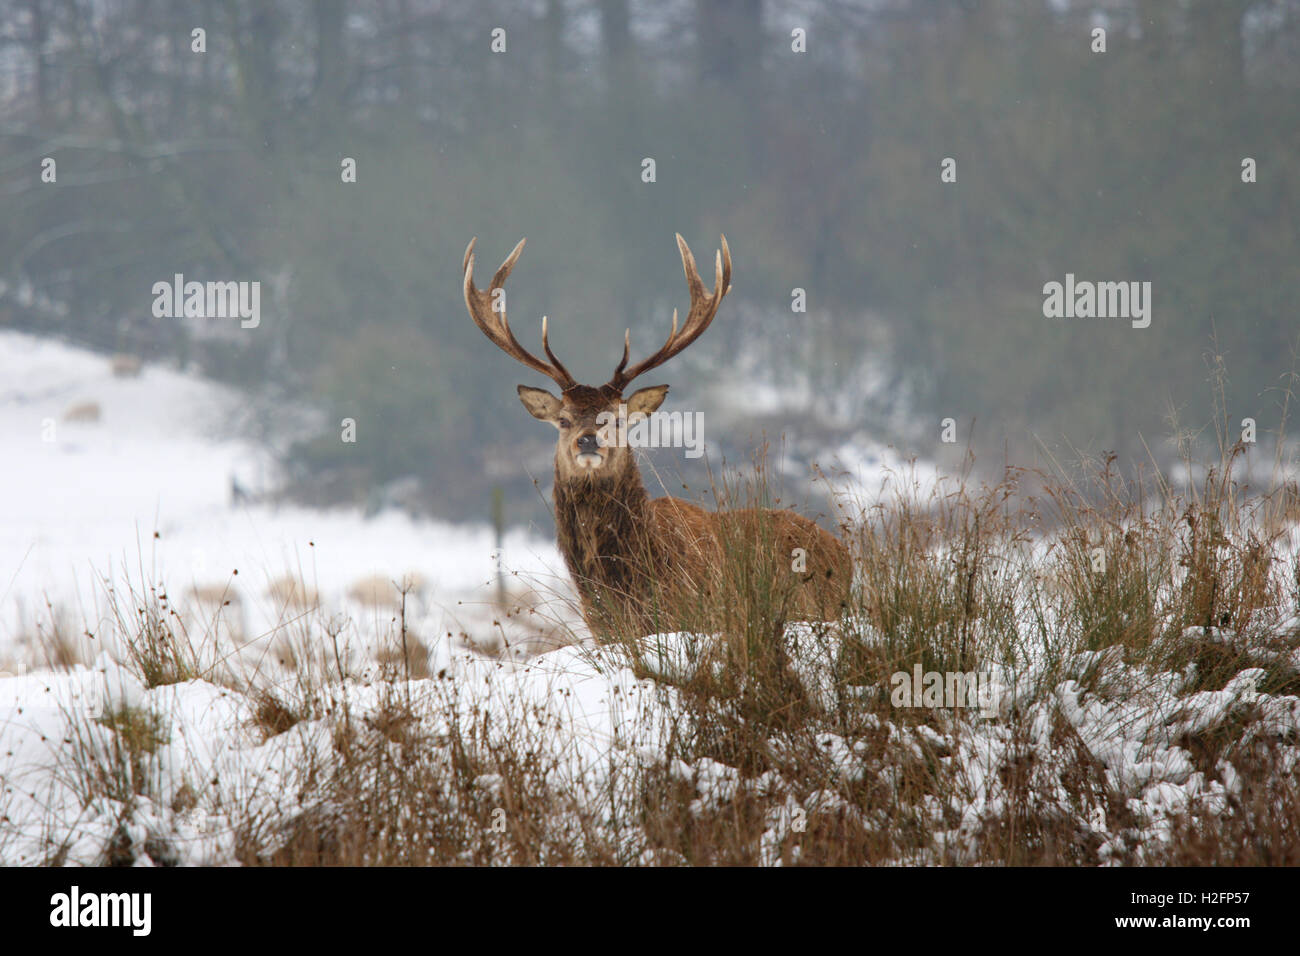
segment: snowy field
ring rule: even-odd
[[[138,377],[114,377],[107,357],[32,336],[0,332],[0,439],[10,456],[0,503],[0,671],[19,673],[42,663],[35,628],[53,616],[77,631],[106,619],[107,584],[166,583],[176,604],[200,615],[229,600],[221,616],[247,640],[266,634],[315,599],[327,610],[366,619],[389,610],[399,596],[386,582],[404,580],[416,586],[409,603],[430,632],[463,629],[494,594],[495,550],[489,527],[414,520],[392,510],[367,518],[357,509],[325,511],[262,503],[231,503],[231,478],[253,496],[271,488],[275,468],[262,450],[229,436],[242,398],[228,389],[164,368],[146,366]],[[513,587],[565,592],[563,566],[551,542],[513,532],[505,541],[504,566]]]
[[[782,761],[791,741],[773,738],[766,746],[773,768],[753,777],[710,756],[676,756],[698,721],[679,689],[712,659],[697,637],[677,634],[647,639],[643,658],[584,641],[548,651],[527,613],[509,619],[491,610],[494,551],[488,528],[262,504],[230,503],[231,476],[256,495],[267,488],[273,467],[257,450],[222,433],[241,400],[236,394],[164,369],[147,367],[139,377],[115,378],[105,358],[19,334],[0,334],[0,438],[10,453],[0,518],[0,863],[226,864],[246,859],[251,820],[272,852],[276,834],[340,811],[320,783],[341,761],[340,713],[384,754],[418,740],[418,761],[435,761],[471,727],[477,753],[522,759],[537,786],[565,796],[545,825],[616,862],[672,863],[684,860],[645,824],[646,781],[658,774],[688,795],[684,818],[725,817],[743,799],[760,798],[759,863],[799,862],[800,824],[821,815],[858,834],[925,833],[887,858],[904,864],[979,862],[990,832],[1018,813],[1066,829],[1095,863],[1141,862],[1170,841],[1175,817],[1228,814],[1244,785],[1229,752],[1205,754],[1219,728],[1233,727],[1238,740],[1278,743],[1278,773],[1293,779],[1300,768],[1300,698],[1261,691],[1272,675],[1300,671],[1295,617],[1243,636],[1226,629],[1191,629],[1182,640],[1210,655],[1229,647],[1242,665],[1221,687],[1197,684],[1197,664],[1158,672],[1125,660],[1119,650],[1025,653],[1017,670],[990,666],[992,710],[987,720],[938,713],[929,724],[864,716],[850,733],[833,716],[888,689],[844,682],[840,630],[791,625],[784,636],[793,673],[821,717],[808,722],[810,753]],[[115,625],[164,580],[200,667],[189,679],[146,686],[126,647],[110,639]],[[514,594],[533,592],[560,632],[582,631],[565,605],[562,567],[552,543],[513,533],[504,548]],[[399,680],[379,666],[379,648],[394,637],[395,595],[384,583],[400,578],[412,583],[407,622],[422,659]],[[517,779],[489,762],[446,798],[453,807],[471,791],[503,806],[518,804]],[[845,448],[840,458],[867,489],[880,453]],[[937,782],[906,806],[872,804],[881,792],[904,794],[921,774]],[[282,729],[266,716],[267,689],[301,709]],[[57,633],[72,652],[52,668],[47,645]],[[312,659],[337,673],[301,680]],[[410,729],[391,731],[395,698]],[[869,644],[881,638],[859,621],[855,634]]]
[[[1191,673],[1151,675],[1119,664],[1100,694],[1058,671],[1047,684],[1038,669],[998,679],[998,714],[987,720],[947,720],[913,726],[880,721],[872,732],[852,737],[826,730],[816,735],[815,783],[773,770],[752,778],[712,758],[664,759],[669,739],[684,728],[681,701],[669,684],[637,675],[621,652],[573,646],[512,666],[467,653],[452,657],[445,678],[398,683],[350,679],[323,694],[335,711],[345,706],[360,724],[375,727],[395,696],[408,701],[427,757],[459,729],[488,714],[479,745],[491,751],[523,752],[542,762],[541,783],[565,795],[569,811],[547,815],[547,825],[576,835],[578,845],[614,846],[620,862],[681,863],[681,855],[655,845],[646,829],[629,824],[643,813],[638,785],[647,768],[657,768],[695,794],[683,816],[725,815],[746,792],[765,801],[758,862],[799,861],[799,823],[832,812],[864,833],[920,825],[932,834],[927,844],[899,855],[896,862],[916,864],[979,862],[991,822],[1027,813],[1091,846],[1097,862],[1144,861],[1166,848],[1175,818],[1189,813],[1215,818],[1242,796],[1243,782],[1227,758],[1208,772],[1195,764],[1186,742],[1227,721],[1245,721],[1247,740],[1294,740],[1300,729],[1300,699],[1255,693],[1262,669],[1246,669],[1221,689],[1179,695]],[[311,798],[313,776],[337,760],[337,723],[322,716],[269,737],[256,723],[254,699],[202,679],[148,689],[106,654],[91,667],[10,678],[0,683],[0,775],[5,785],[0,856],[8,864],[49,861],[96,866],[114,854],[118,862],[209,865],[237,862],[241,832],[250,822],[289,829],[296,819],[328,819],[330,798]],[[158,738],[128,796],[95,791],[120,758],[107,715],[126,711],[164,715]],[[929,762],[939,762],[953,789],[921,799],[904,823],[885,812],[868,813],[846,801],[844,790],[881,785],[904,791],[908,774]],[[801,678],[834,702],[833,643],[794,628],[787,638]],[[656,638],[654,677],[683,678],[695,664],[695,643],[680,634]],[[475,775],[473,787],[498,806],[509,806],[500,773]],[[1023,806],[1024,790],[1008,781],[1008,767],[1031,767],[1034,806]],[[1276,772],[1293,780],[1300,769],[1300,747],[1285,748]],[[1083,678],[1098,658],[1085,652],[1065,662],[1064,672]],[[1079,747],[1096,758],[1095,776],[1079,789]],[[70,757],[95,770],[88,777],[68,771]],[[1021,719],[1005,720],[1014,704]]]

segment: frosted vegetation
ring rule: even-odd
[[[1245,449],[1229,447],[1215,468],[1188,471],[1185,487],[1132,484],[1099,461],[1087,481],[1010,473],[985,485],[905,462],[883,472],[846,460],[828,489],[857,568],[854,609],[835,624],[788,621],[784,555],[729,553],[726,596],[683,612],[668,633],[593,643],[583,631],[552,546],[522,533],[506,539],[504,596],[497,594],[490,532],[411,519],[396,512],[316,511],[274,502],[253,449],[212,435],[234,397],[223,389],[154,368],[131,380],[113,377],[103,357],[7,334],[0,426],[26,463],[4,519],[0,702],[0,860],[6,863],[551,863],[642,864],[1299,863],[1300,497],[1283,467],[1272,487],[1243,495]],[[978,704],[901,706],[895,674],[978,674],[986,693]],[[713,492],[726,508],[779,496],[779,480],[762,469],[723,476]],[[64,421],[63,412],[95,395],[101,421]],[[261,499],[230,504],[231,470]],[[39,422],[56,419],[56,440],[42,443]]]

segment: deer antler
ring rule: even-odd
[[[706,330],[713,320],[726,293],[730,291],[731,259],[725,234],[721,238],[721,250],[715,254],[715,284],[712,293],[707,292],[697,270],[694,258],[687,244],[681,235],[677,233],[676,237],[691,298],[691,303],[685,323],[679,330],[677,309],[674,309],[672,331],[663,346],[648,358],[626,371],[630,347],[630,329],[625,334],[625,346],[622,358],[607,386],[621,392],[626,385],[645,372],[661,365],[686,348]]]
[[[547,317],[542,318],[542,344],[549,363],[541,360],[522,347],[510,329],[504,304],[498,313],[493,310],[493,300],[496,290],[501,289],[519,257],[526,242],[521,240],[495,273],[487,289],[480,291],[476,289],[473,279],[475,237],[468,245],[463,260],[465,302],[472,319],[488,338],[506,353],[528,367],[549,377],[564,391],[578,384],[549,348]]]

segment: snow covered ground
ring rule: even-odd
[[[390,510],[367,519],[356,508],[325,511],[261,503],[231,503],[231,478],[253,494],[269,489],[275,467],[263,450],[230,434],[244,397],[229,389],[161,367],[146,366],[139,377],[114,377],[107,357],[22,333],[0,332],[0,445],[8,453],[0,505],[0,671],[19,672],[43,662],[35,645],[35,626],[53,614],[78,631],[105,619],[106,583],[166,583],[176,604],[202,610],[219,595],[233,602],[223,613],[249,638],[266,633],[312,595],[328,610],[372,617],[384,581],[410,578],[419,584],[414,600],[430,631],[454,629],[494,594],[495,550],[489,527],[416,520]],[[551,542],[514,532],[504,542],[504,569],[540,590],[565,591],[563,567]]]
[[[899,829],[899,818],[866,810],[844,798],[858,786],[902,783],[912,758],[947,784],[904,810],[931,839],[897,861],[927,863],[979,860],[981,835],[1024,794],[1010,791],[1011,767],[1032,766],[1039,818],[1068,816],[1104,863],[1169,838],[1170,818],[1187,810],[1222,814],[1242,785],[1231,761],[1198,767],[1189,749],[1196,737],[1221,726],[1283,743],[1281,772],[1295,776],[1300,758],[1300,698],[1259,693],[1260,667],[1246,666],[1222,688],[1189,691],[1196,669],[1154,674],[1107,652],[1085,652],[1057,661],[1029,658],[1016,673],[992,667],[998,704],[991,720],[939,717],[931,724],[877,721],[875,736],[820,732],[815,743],[827,772],[815,785],[770,770],[754,780],[708,756],[684,762],[667,754],[689,716],[675,687],[700,664],[698,638],[681,634],[651,638],[656,653],[634,666],[624,649],[577,644],[539,655],[520,621],[499,620],[488,605],[495,564],[489,529],[409,520],[405,516],[230,503],[230,477],[258,492],[273,468],[257,449],[226,433],[241,396],[175,372],[147,367],[139,378],[115,378],[105,358],[23,335],[0,332],[0,441],[9,454],[0,511],[0,835],[0,863],[103,863],[111,854],[138,863],[222,864],[239,860],[240,828],[256,818],[275,831],[312,812],[311,774],[338,759],[338,712],[372,729],[395,692],[405,697],[430,748],[473,725],[484,748],[527,745],[543,756],[546,779],[589,815],[572,829],[616,844],[627,861],[660,861],[652,835],[635,825],[643,768],[660,766],[695,795],[688,813],[705,816],[750,787],[767,795],[761,859],[778,863],[799,819],[832,812],[863,830]],[[216,637],[241,654],[310,617],[318,641],[328,620],[346,620],[347,678],[315,685],[303,717],[275,734],[259,718],[254,667],[145,688],[121,647],[104,645],[113,615],[106,582],[145,590],[163,580],[177,605],[198,604],[213,589],[236,596]],[[409,623],[428,658],[427,678],[396,681],[383,677],[371,658],[381,631],[391,636],[391,606],[366,597],[374,583],[418,574]],[[792,626],[785,635],[795,676],[827,714],[880,688],[845,686],[836,670],[840,636]],[[515,533],[505,542],[506,567],[543,594],[564,594],[561,564],[551,543]],[[46,667],[37,630],[41,621],[72,630],[83,654],[63,669]],[[479,637],[497,632],[522,650],[502,658],[480,654],[459,632]],[[839,456],[866,487],[883,458],[848,447]],[[1092,790],[1077,785],[1080,761],[1061,740],[1078,741],[1098,767]],[[1300,664],[1291,620],[1269,638]],[[474,783],[490,793],[502,780],[486,773]],[[1188,641],[1223,642],[1234,635],[1206,632]],[[276,583],[288,573],[310,597]],[[925,487],[934,474],[924,468],[912,478]],[[134,749],[122,763],[128,728]],[[1104,662],[1106,681],[1091,679]],[[205,639],[201,620],[190,634]]]
[[[877,783],[903,791],[909,766],[934,762],[952,787],[923,798],[914,809],[932,840],[898,861],[927,864],[978,860],[988,827],[1016,812],[1077,829],[1079,841],[1094,841],[1097,862],[1158,852],[1170,838],[1173,818],[1187,812],[1221,815],[1244,788],[1233,764],[1224,758],[1209,773],[1196,767],[1186,745],[1189,736],[1244,718],[1247,737],[1294,740],[1300,729],[1300,699],[1256,694],[1253,683],[1264,671],[1249,668],[1220,690],[1177,694],[1192,672],[1153,675],[1117,663],[1108,690],[1087,689],[1079,680],[1097,662],[1095,653],[1078,654],[1047,684],[1041,670],[999,676],[999,713],[991,720],[954,719],[913,726],[880,721],[877,741],[824,732],[815,739],[833,786],[814,787],[771,770],[754,779],[707,756],[689,762],[667,758],[666,743],[684,724],[677,691],[655,679],[637,676],[620,650],[570,646],[526,662],[504,663],[470,653],[453,654],[445,678],[401,683],[352,679],[327,691],[336,711],[345,704],[360,724],[373,724],[394,692],[409,699],[427,741],[444,741],[487,711],[480,747],[522,747],[541,760],[547,781],[587,814],[588,827],[553,816],[552,825],[618,844],[628,860],[662,861],[647,832],[618,821],[637,820],[638,772],[658,765],[697,794],[686,813],[698,816],[723,809],[745,788],[762,792],[768,801],[760,859],[775,864],[800,822],[828,812],[850,816],[862,829],[901,829],[897,816],[867,813],[845,800],[842,789]],[[287,830],[294,820],[323,809],[310,798],[312,777],[336,760],[337,722],[318,717],[269,737],[254,719],[255,701],[237,691],[200,680],[148,689],[106,654],[91,666],[0,681],[0,778],[4,784],[0,859],[11,864],[49,860],[95,866],[114,848],[136,863],[227,864],[237,859],[240,830],[252,818]],[[125,710],[160,715],[163,721],[130,795],[98,792],[91,781],[123,771],[107,717]],[[795,627],[788,637],[801,680],[833,695],[834,636],[819,638]],[[694,641],[682,634],[656,637],[657,676],[684,677],[698,663]],[[1097,761],[1095,777],[1079,787],[1079,754],[1061,740],[1077,740]],[[1010,780],[1012,767],[1030,768],[1032,807],[1010,806],[1026,797]],[[1293,778],[1300,769],[1300,747],[1284,748],[1279,773]],[[489,791],[503,784],[496,774],[482,774],[474,784]],[[1013,703],[1022,710],[1020,719],[1007,721]]]

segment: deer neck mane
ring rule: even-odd
[[[584,475],[564,476],[557,467],[554,494],[557,543],[580,590],[596,585],[620,588],[630,586],[645,554],[647,520],[650,500],[634,461],[628,456],[625,467],[611,475],[594,478]]]

